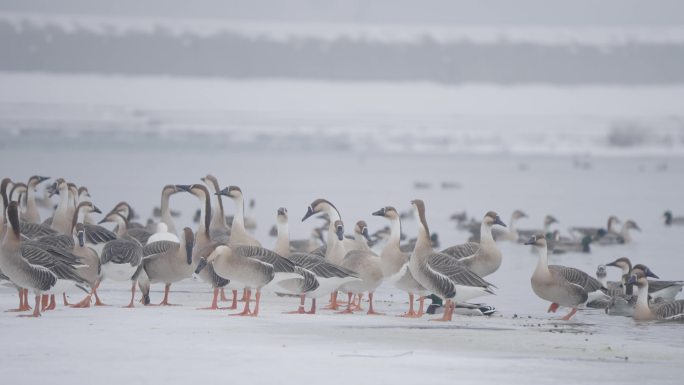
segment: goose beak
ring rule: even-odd
[[[84,231],[78,231],[77,234],[77,236],[79,244],[80,247],[84,247],[84,235],[85,237]]]
[[[649,269],[647,268],[645,272],[646,276],[649,277],[656,278],[654,279],[659,279],[659,276],[658,276]]]
[[[186,241],[186,246],[185,244],[186,250],[186,261],[188,265],[191,265],[192,263],[192,251],[194,246],[194,242],[190,241]]]
[[[315,213],[311,206],[309,206],[306,213],[302,219],[302,222],[306,220],[308,218],[314,215]]]
[[[608,263],[604,266],[607,266],[618,267],[615,261]]]
[[[175,185],[175,186],[178,192],[179,191],[190,192],[191,185]]]
[[[93,206],[93,210],[92,212],[100,214],[102,213],[100,209],[96,206]]]
[[[343,241],[344,237],[344,231],[343,227],[338,227],[336,233],[340,241]]]
[[[369,232],[367,227],[364,227],[362,230],[362,234],[366,240],[370,242],[371,241],[371,237],[369,236]]]
[[[230,197],[229,190],[229,188],[227,187],[223,189],[216,193],[214,194],[217,195],[222,195]]]
[[[38,184],[49,179],[50,179],[50,177],[40,176],[39,175],[38,180],[37,184]]]
[[[107,218],[106,217],[104,218],[98,222],[98,225],[101,224],[108,222]]]
[[[199,274],[206,266],[208,264],[207,259],[203,257],[204,258],[201,258],[195,270],[195,274]]]
[[[637,279],[636,275],[631,275],[628,280],[627,283],[629,285],[633,285],[637,283]]]
[[[504,227],[506,227],[506,224],[500,219],[501,218],[497,216],[495,219],[494,224],[500,225]]]
[[[635,223],[633,225],[633,229],[634,229],[641,232],[642,231],[640,227]]]
[[[536,242],[536,238],[534,237],[532,237],[523,244],[528,245],[534,245]]]
[[[373,216],[384,216],[385,214],[385,209],[383,208],[379,210],[372,213]]]

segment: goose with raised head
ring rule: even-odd
[[[488,294],[493,294],[492,285],[470,270],[464,264],[454,257],[441,253],[435,253],[431,245],[429,228],[426,220],[425,205],[422,200],[416,199],[411,202],[418,221],[418,231],[416,245],[409,259],[409,269],[414,278],[425,288],[439,297],[446,300],[444,314],[440,321],[451,321],[455,307],[454,301],[460,302]]]
[[[327,241],[325,249],[325,261],[334,265],[341,266],[347,251],[343,242],[344,236],[343,231],[343,227],[335,225],[337,221],[341,221],[341,217],[339,212],[335,206],[329,201],[324,199],[315,199],[309,206],[306,213],[302,219],[302,222],[316,214],[322,213],[326,215],[329,227],[328,230]],[[337,310],[340,305],[337,300],[337,289],[331,293],[330,305],[325,308],[332,310]]]
[[[520,210],[516,210],[512,213],[510,223],[509,221],[508,231],[501,231],[493,232],[493,238],[498,241],[498,240],[514,242],[518,242],[520,235],[517,228],[517,222],[521,219],[529,217],[522,211]],[[482,231],[480,228],[480,232]]]
[[[89,201],[79,202],[74,214],[74,234],[76,237],[76,241],[72,250],[73,254],[81,258],[81,262],[83,266],[78,267],[77,271],[80,276],[87,281],[91,289],[90,293],[81,301],[73,306],[81,308],[90,306],[93,294],[96,300],[95,305],[99,307],[103,305],[97,293],[97,289],[99,285],[101,276],[101,262],[98,253],[92,248],[87,245],[87,241],[85,219],[89,213],[100,213],[100,210]]]
[[[177,233],[170,207],[170,197],[175,194],[181,191],[176,185],[167,185],[163,187],[161,194],[160,215],[161,223],[164,223],[167,229],[167,232],[177,235]]]
[[[133,210],[127,202],[123,201],[119,203],[111,210],[109,214],[118,214],[125,219],[125,228],[122,232],[120,225],[115,226],[115,230],[120,237],[123,232],[129,237],[138,241],[141,245],[145,245],[152,234],[153,233],[145,228],[140,224],[133,224],[130,220],[134,217]],[[111,217],[116,219],[116,216]],[[120,221],[114,220],[118,223]]]
[[[638,264],[633,266],[629,258],[625,257],[621,257],[605,265],[620,268],[622,273],[620,282],[623,286],[625,294],[633,294],[631,285],[627,285],[626,282],[635,269],[642,271],[647,277],[655,278],[657,280],[649,280],[649,294],[653,299],[661,298],[667,300],[673,300],[684,287],[684,281],[670,280],[671,281],[659,280],[659,277],[648,268],[642,264]]]
[[[489,275],[498,270],[501,265],[502,259],[502,254],[496,245],[492,235],[492,227],[495,225],[506,226],[501,220],[497,213],[489,210],[484,217],[481,223],[480,234],[480,243],[469,242],[444,249],[441,252],[461,261],[467,267],[476,274],[482,277]]]
[[[211,238],[219,242],[226,244],[230,242],[231,229],[227,224],[221,195],[217,193],[221,190],[217,178],[210,174],[208,174],[200,180],[208,187],[210,195],[212,195],[214,201],[211,220],[209,230]]]
[[[628,220],[624,222],[624,223],[619,233],[608,233],[599,237],[597,242],[602,245],[623,244],[630,243],[632,239],[630,232],[630,230],[634,230],[641,231],[640,227],[632,220]]]
[[[194,270],[192,260],[192,252],[194,245],[194,235],[191,229],[187,227],[183,229],[179,242],[171,240],[160,240],[149,243],[143,247],[143,268],[146,274],[147,280],[141,285],[141,289],[145,298],[145,302],[149,304],[149,285],[155,283],[165,283],[164,297],[159,306],[171,306],[168,300],[171,285],[184,279],[191,277]]]
[[[390,222],[390,235],[388,240],[380,255],[382,272],[385,279],[389,281],[397,288],[409,294],[409,311],[402,316],[409,317],[421,317],[424,313],[424,304],[425,296],[429,294],[426,290],[412,275],[408,267],[409,260],[407,255],[400,250],[401,228],[401,224],[400,215],[394,207],[388,206],[372,213],[372,215],[387,218]],[[416,294],[419,298],[419,308],[417,312],[414,309],[414,301]]]
[[[547,246],[546,238],[544,234],[539,234],[530,238],[525,244],[534,246],[537,250],[539,257],[537,265],[531,279],[531,285],[534,292],[537,296],[552,303],[549,308],[548,312],[555,312],[559,306],[570,307],[571,311],[560,320],[569,320],[577,311],[578,306],[587,302],[590,293],[600,290],[601,286],[600,282],[582,271],[574,268],[558,265],[548,265]]]
[[[35,296],[34,312],[30,316],[36,317],[40,316],[40,299],[42,294],[46,292],[62,292],[71,287],[76,287],[87,292],[83,285],[88,284],[76,273],[76,268],[79,264],[77,257],[67,254],[61,255],[61,258],[57,258],[52,254],[41,248],[33,245],[22,244],[19,228],[19,212],[17,202],[10,202],[6,212],[11,227],[6,231],[0,249],[0,270],[17,286],[32,291]]]
[[[648,321],[652,320],[667,321],[680,321],[684,320],[684,300],[667,301],[658,304],[650,305],[648,301],[649,285],[649,281],[643,272],[637,272],[631,275],[628,281],[629,284],[635,284],[638,288],[638,296],[633,315],[634,319],[640,321]]]
[[[570,232],[577,234],[581,237],[588,235],[592,237],[593,239],[597,239],[603,236],[610,234],[618,236],[619,232],[615,229],[615,225],[622,223],[616,216],[612,215],[608,219],[606,228],[598,227],[574,227],[570,228]]]
[[[241,189],[237,186],[229,186],[216,193],[216,194],[227,196],[232,199],[235,204],[236,210],[231,227],[229,242],[230,245],[235,246],[261,246],[260,242],[246,232],[244,221],[244,197]]]
[[[353,250],[370,251],[370,247],[368,246],[368,242],[372,239],[370,239],[368,227],[366,222],[360,219],[355,225],[353,230],[354,234],[352,238],[344,238],[343,240],[346,252],[349,252]]]
[[[109,222],[113,222],[117,224],[118,228],[117,234],[118,238],[106,243],[100,256],[102,277],[101,282],[105,279],[110,279],[116,281],[131,281],[131,299],[127,307],[133,308],[137,281],[142,268],[143,248],[141,243],[135,238],[129,235],[127,231],[127,219],[121,214],[117,212],[111,212],[99,223]]]
[[[543,225],[543,229],[519,229],[518,232],[519,236],[518,243],[525,243],[531,237],[540,233],[545,234],[550,232],[551,225],[559,222],[554,216],[550,215],[546,215],[544,219]]]
[[[200,202],[200,218],[197,230],[195,234],[195,244],[192,252],[193,266],[197,267],[202,258],[208,257],[220,243],[212,240],[209,231],[212,214],[211,205],[211,199],[208,189],[203,185],[197,183],[192,185],[177,185],[178,188],[191,194],[197,198]],[[227,287],[231,282],[227,279],[223,278],[216,273],[211,264],[199,272],[198,276],[212,287],[213,291],[213,296],[212,303],[209,307],[203,309],[212,310],[219,310],[218,301],[221,288]],[[233,303],[231,308],[237,308],[237,292],[233,291]],[[236,285],[233,289],[237,289]]]
[[[234,315],[247,316],[257,316],[259,312],[261,293],[261,288],[273,280],[275,276],[274,265],[264,262],[256,258],[259,254],[249,254],[257,249],[268,251],[260,247],[239,247],[232,248],[225,245],[218,245],[207,258],[202,257],[195,270],[198,275],[207,265],[212,265],[218,275],[232,281],[238,282],[246,288],[246,297],[244,308],[242,312]],[[254,311],[250,310],[250,300],[252,290],[255,290],[255,306]],[[242,254],[240,250],[246,251]]]
[[[665,221],[665,225],[669,226],[676,225],[684,225],[684,217],[680,216],[674,216],[672,212],[668,210],[663,214]]]
[[[69,194],[69,187],[66,181],[62,178],[57,178],[53,184],[55,192],[59,195],[60,199],[56,209],[53,214],[50,226],[51,228],[61,234],[70,235],[72,215],[70,215],[70,206],[71,204]]]

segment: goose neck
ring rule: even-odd
[[[492,233],[492,226],[483,221],[481,225],[480,232],[480,243],[483,244],[490,244],[494,243],[494,241]]]
[[[290,251],[289,227],[287,222],[283,223],[279,221],[277,224],[277,230],[278,234],[274,251],[278,254],[284,257],[289,257]]]

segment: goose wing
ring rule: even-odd
[[[153,258],[159,255],[164,254],[170,251],[176,251],[180,248],[180,244],[177,242],[162,240],[163,241],[158,241],[148,244],[143,247],[143,258],[147,259],[149,258]]]
[[[684,300],[676,300],[667,302],[657,305],[652,310],[656,315],[657,318],[661,320],[668,320],[672,321],[679,320],[684,320]]]
[[[433,270],[447,277],[455,283],[455,284],[463,286],[473,286],[486,288],[489,292],[493,294],[489,288],[495,287],[470,270],[461,262],[449,255],[441,253],[432,253],[427,258],[429,267]]]
[[[59,248],[68,249],[73,249],[74,245],[73,237],[61,234],[54,234],[50,235],[42,236],[36,239],[37,242],[44,244],[47,246],[51,246]]]
[[[31,223],[31,222],[20,221],[20,233],[31,239],[38,238],[44,236],[50,235],[54,235],[59,234],[55,230],[47,226],[40,224]]]
[[[449,247],[441,251],[442,254],[448,255],[458,260],[466,258],[471,256],[475,254],[480,248],[480,244],[475,242],[469,242],[462,244]]]
[[[101,226],[92,224],[84,224],[86,240],[88,243],[95,244],[105,243],[113,240],[117,238],[117,235],[113,232]]]
[[[234,255],[243,257],[252,258],[264,262],[273,266],[273,270],[278,273],[283,272],[295,272],[295,264],[290,260],[281,256],[273,251],[257,246],[238,246],[233,249]]]
[[[78,283],[87,283],[77,272],[76,267],[81,265],[79,263],[80,258],[66,253],[60,253],[56,250],[51,252],[40,246],[29,244],[21,244],[21,252],[22,256],[28,263],[34,267],[42,267],[53,273],[56,278],[72,280]],[[38,271],[34,274],[38,274],[41,283],[47,283],[50,279],[47,275]]]
[[[319,277],[326,278],[332,278],[359,277],[356,273],[343,267],[329,263],[315,255],[302,253],[292,253],[289,258],[298,265],[310,271]]]
[[[139,265],[143,257],[143,248],[137,242],[125,239],[116,239],[105,244],[100,257],[102,265],[111,262],[119,264],[128,263],[135,266]]]
[[[577,285],[583,288],[584,291],[588,293],[603,289],[601,283],[596,279],[590,276],[586,273],[578,269],[559,265],[549,265],[548,267],[550,271],[555,272],[569,282]]]

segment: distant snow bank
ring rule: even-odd
[[[412,153],[487,153],[638,156],[643,155],[684,155],[684,113],[681,109],[684,86],[660,87],[577,87],[470,85],[454,87],[424,83],[340,83],[293,81],[239,81],[185,78],[77,76],[12,73],[0,73],[0,130],[11,133],[4,142],[30,144],[59,141],[72,146],[74,141],[98,146],[102,141],[153,146],[159,142],[219,146],[240,149],[305,150],[344,150],[362,152]]]

